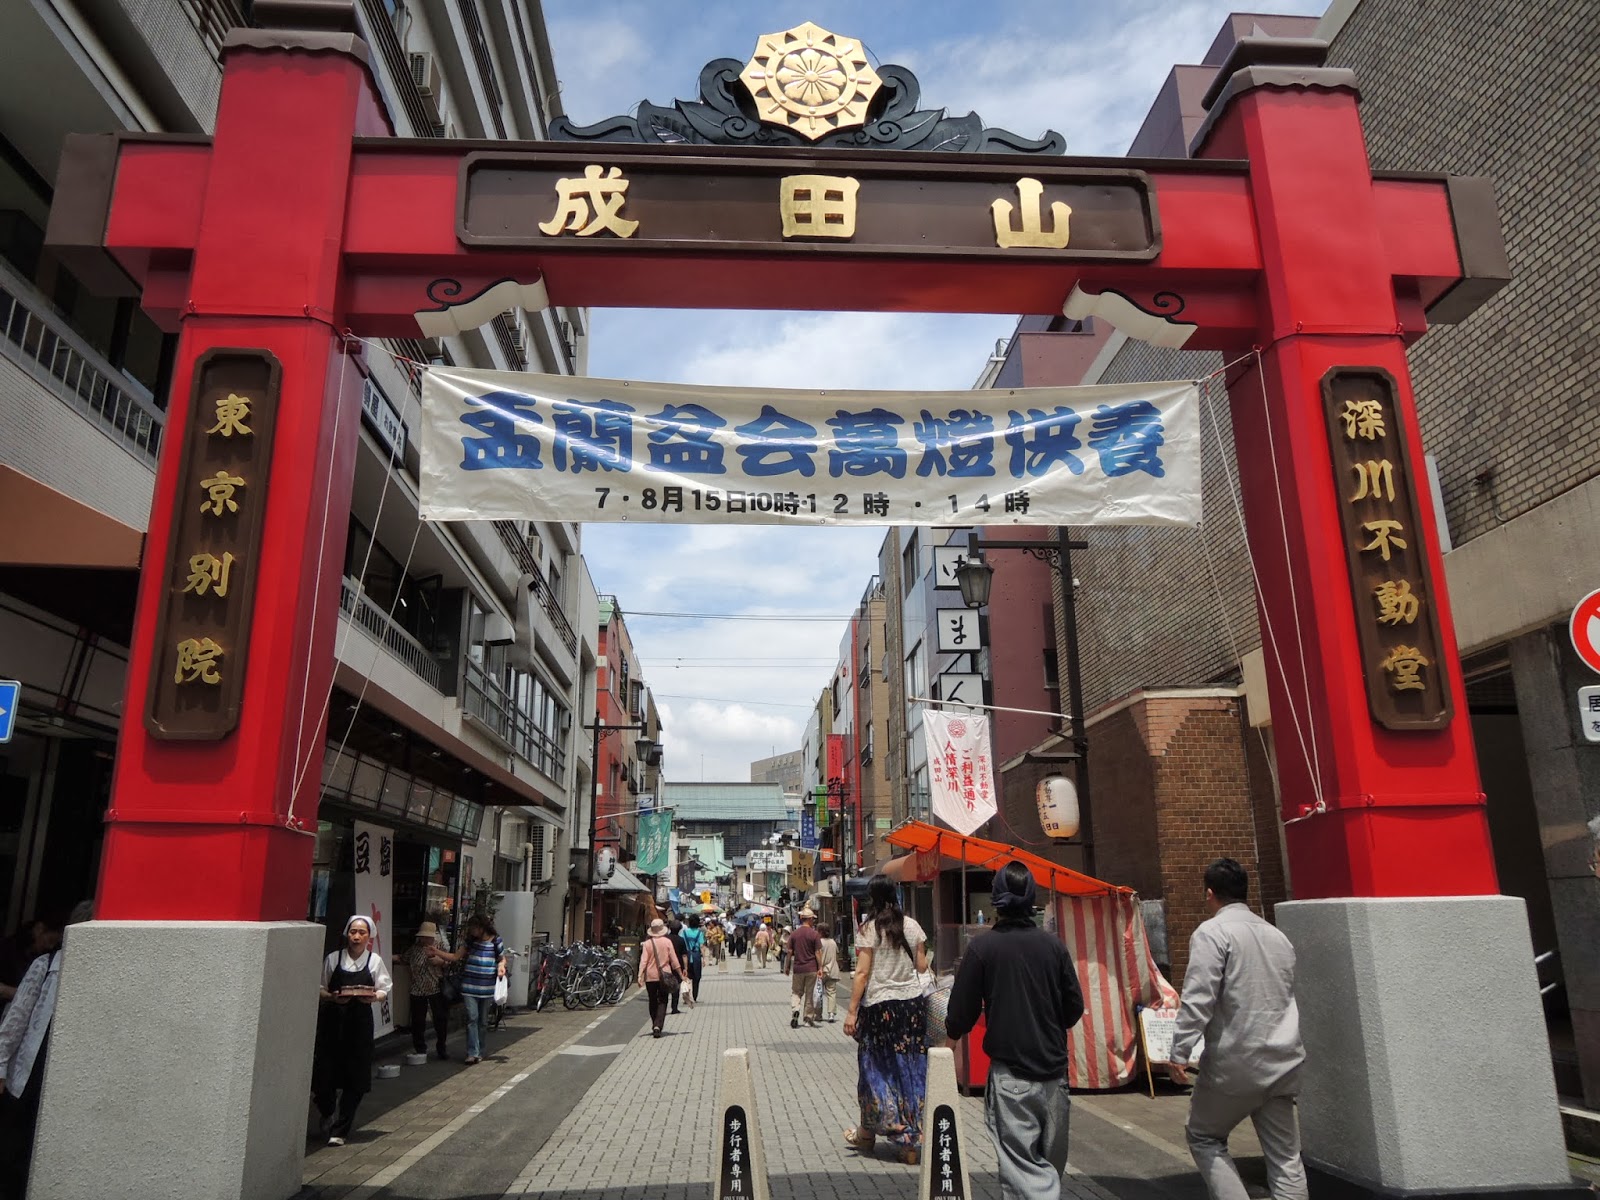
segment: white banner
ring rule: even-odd
[[[354,824],[355,914],[369,920],[372,933],[372,950],[381,957],[392,976],[394,969],[391,941],[392,925],[391,917],[394,862],[394,833],[388,829],[356,820]],[[392,1003],[387,999],[373,1007],[375,1039],[394,1030]]]
[[[994,772],[988,716],[961,712],[951,712],[928,709],[923,717],[929,772],[932,815],[960,833],[969,834],[997,813]]]
[[[673,385],[434,367],[424,372],[421,447],[421,515],[434,520],[515,519],[586,522],[988,525],[1197,524],[1201,516],[1198,387],[1189,381],[1089,387],[937,392],[759,390]]]

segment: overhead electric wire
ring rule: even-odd
[[[855,613],[840,615],[702,613],[622,609],[623,615],[630,618],[643,617],[679,619],[747,621],[768,622],[831,622],[846,621],[855,618]]]

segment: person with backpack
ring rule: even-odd
[[[697,1005],[703,969],[704,950],[706,943],[706,937],[702,927],[701,917],[697,914],[689,914],[686,926],[681,932],[686,951],[687,974],[690,987],[688,1002],[691,1008]]]

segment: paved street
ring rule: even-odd
[[[736,961],[725,975],[707,972],[700,1006],[668,1021],[666,1038],[652,1040],[641,993],[613,1009],[520,1015],[490,1038],[489,1059],[470,1069],[455,1061],[404,1068],[399,1080],[376,1080],[349,1146],[309,1151],[304,1178],[326,1198],[434,1200],[536,1195],[555,1200],[705,1200],[711,1195],[711,1154],[721,1052],[742,1045],[752,1052],[773,1200],[908,1200],[916,1195],[917,1171],[882,1158],[863,1158],[841,1145],[842,1130],[855,1122],[855,1054],[839,1023],[812,1030],[788,1028],[788,983],[774,967],[746,976]],[[1068,1195],[1078,1200],[1204,1200],[1183,1142],[1184,1098],[1159,1084],[1155,1101],[1141,1091],[1075,1097]],[[962,1101],[975,1194],[997,1200],[998,1186],[980,1097]],[[1263,1179],[1253,1137],[1243,1129],[1234,1142],[1254,1183]]]

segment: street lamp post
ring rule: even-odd
[[[994,568],[983,558],[983,549],[1018,549],[1056,568],[1061,589],[1066,656],[1069,716],[1069,732],[1081,821],[1085,873],[1094,874],[1094,859],[1090,818],[1090,794],[1075,602],[1075,584],[1071,563],[1071,550],[1088,548],[1086,542],[1069,540],[1065,527],[1057,527],[1055,542],[982,539],[976,530],[968,534],[968,554],[955,570],[964,605],[975,610],[988,604]]]
[[[588,857],[584,920],[584,930],[597,942],[601,939],[594,923],[594,893],[596,882],[597,846],[599,822],[598,811],[599,754],[602,734],[618,731],[637,731],[641,733],[635,744],[637,755],[646,760],[659,749],[659,744],[648,736],[648,726],[644,724],[623,724],[609,725],[602,722],[597,717],[596,721],[583,727],[592,732],[590,807],[588,822]]]

